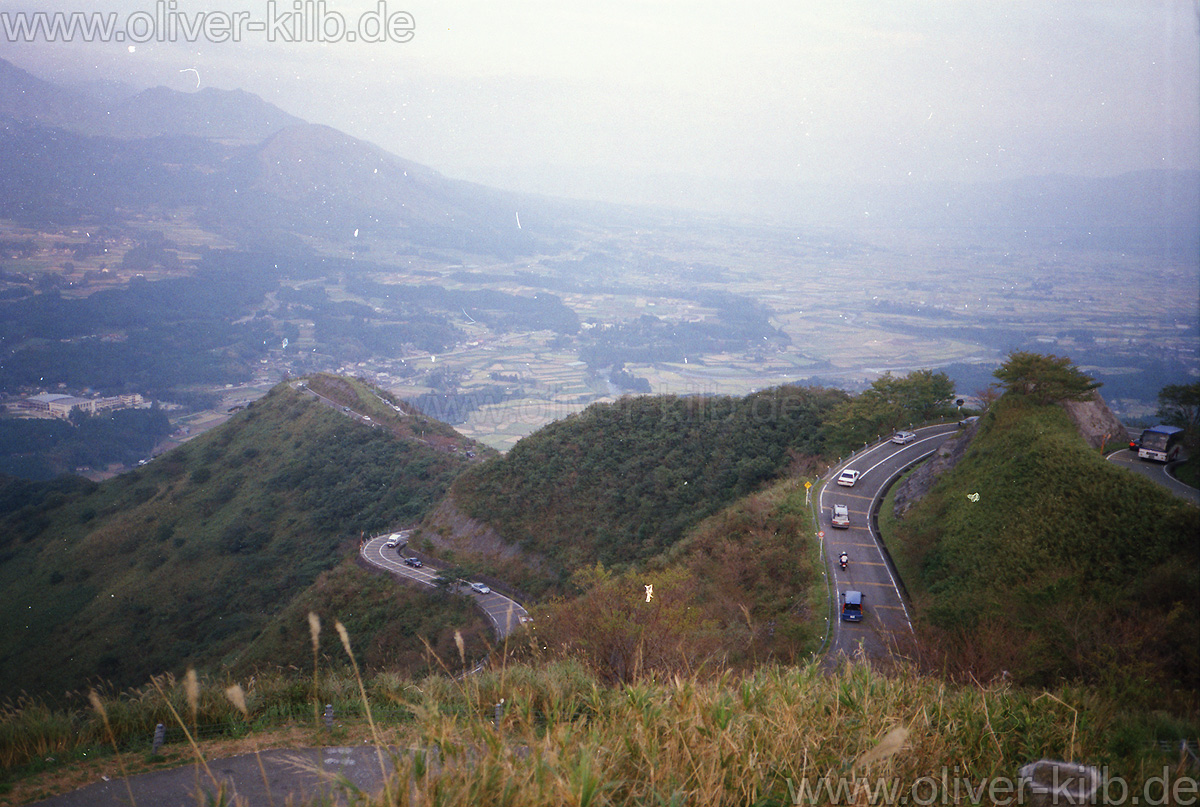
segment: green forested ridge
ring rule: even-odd
[[[1005,672],[1023,683],[1045,684],[1061,678],[1105,681],[1115,687],[1152,693],[1151,683],[1195,689],[1200,683],[1200,511],[1145,479],[1113,465],[1087,447],[1061,408],[1009,393],[994,404],[962,461],[897,526],[893,551],[898,551],[930,648],[981,678]]]
[[[420,440],[398,438],[385,428],[372,428],[285,385],[280,386],[225,424],[136,470],[99,485],[69,478],[39,484],[5,478],[0,490],[0,620],[8,627],[0,637],[0,696],[11,696],[22,690],[60,692],[100,678],[119,686],[143,684],[150,675],[179,670],[186,664],[209,666],[246,647],[324,573],[353,556],[359,535],[418,520],[465,464],[461,458]],[[368,646],[375,637],[360,635]]]
[[[739,398],[664,396],[623,398],[611,404],[595,404],[579,414],[554,423],[521,440],[507,455],[472,469],[454,484],[453,497],[464,513],[495,528],[507,540],[549,559],[562,580],[573,569],[600,561],[607,566],[638,562],[663,552],[699,521],[778,476],[790,463],[821,454],[825,440],[822,425],[830,409],[847,396],[839,391],[788,385]],[[531,587],[551,581],[527,581]]]
[[[796,659],[813,647],[815,559],[807,557],[802,492],[777,478],[820,467],[825,441],[848,397],[839,391],[786,386],[743,397],[640,397],[592,407],[523,439],[508,455],[472,466],[464,459],[469,442],[357,380],[321,376],[305,381],[340,403],[336,409],[285,383],[222,426],[128,474],[102,484],[66,477],[42,484],[6,478],[0,488],[0,617],[10,629],[0,636],[0,695],[72,688],[100,678],[124,687],[190,664],[212,670],[295,664],[307,657],[305,613],[311,608],[352,625],[367,663],[391,667],[422,663],[416,634],[427,636],[445,657],[456,627],[480,642],[487,631],[455,601],[398,592],[344,565],[361,534],[418,522],[449,489],[462,510],[548,561],[547,569],[501,579],[533,593],[581,594],[546,616],[547,637],[583,656],[609,639],[656,638],[662,669]],[[1108,678],[1123,691],[1136,680],[1197,686],[1198,514],[1144,480],[1106,464],[1082,442],[1060,409],[1007,394],[988,414],[964,461],[900,524],[898,550],[929,653],[981,678],[1007,673],[1023,682]],[[657,581],[661,620],[643,608],[600,626],[592,618],[635,605],[650,578]],[[643,642],[636,664],[654,667]]]

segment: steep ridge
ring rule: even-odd
[[[7,117],[17,121],[43,124],[84,134],[129,139],[149,138],[167,135],[217,139],[240,144],[257,143],[286,127],[303,122],[252,93],[206,87],[195,92],[182,92],[161,86],[129,94],[119,93],[113,96],[62,87],[36,77],[4,59],[0,59],[0,119]]]
[[[359,536],[418,521],[469,463],[464,452],[392,432],[382,411],[373,416],[377,428],[284,383],[227,422],[136,470],[100,484],[65,477],[43,485],[5,479],[0,489],[0,621],[17,628],[0,636],[0,697],[15,697],[21,690],[63,692],[99,678],[117,687],[143,685],[151,675],[182,671],[186,664],[213,670],[254,660],[275,664],[308,657],[306,609],[312,607],[361,629],[357,641],[376,659],[421,656],[418,635],[437,637],[447,626],[469,628],[476,616],[418,594],[375,585],[352,565]],[[419,414],[393,415],[411,421]]]

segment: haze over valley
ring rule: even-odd
[[[106,13],[125,38],[52,34],[52,13],[0,3],[0,531],[0,794],[28,802],[93,779],[111,787],[110,746],[139,770],[187,763],[183,740],[166,739],[164,758],[143,751],[167,704],[206,693],[190,720],[208,755],[213,745],[434,748],[442,761],[400,754],[393,771],[418,801],[514,803],[799,803],[798,787],[886,770],[907,786],[940,766],[993,782],[1042,757],[1092,765],[1138,789],[1163,772],[1193,792],[1200,681],[1200,490],[1200,20],[1195,3],[954,2],[570,5],[529,0],[297,3],[287,20],[333,9],[351,22],[396,13],[414,35],[390,43],[303,27],[227,41],[142,30],[173,22],[194,33],[253,8],[112,0],[96,12],[59,9],[61,25]]]
[[[258,395],[283,376],[326,370],[362,376],[501,451],[548,421],[627,393],[737,394],[789,382],[858,389],[879,374],[928,367],[945,369],[967,397],[986,387],[996,362],[1014,348],[1066,354],[1105,383],[1103,393],[1117,412],[1133,419],[1150,414],[1158,387],[1197,374],[1197,255],[1200,250],[1200,172],[1146,171],[1105,179],[1055,177],[956,185],[926,183],[903,194],[879,184],[860,198],[824,198],[832,226],[790,225],[687,211],[575,202],[509,193],[451,179],[330,128],[307,124],[243,92],[148,90],[111,100],[52,85],[4,62],[0,67],[0,99],[7,119],[0,142],[9,170],[0,181],[6,352],[0,376],[9,399],[37,392],[136,392],[192,410],[202,392],[214,415],[192,415],[200,423]],[[870,221],[847,227],[856,207],[869,207]]]

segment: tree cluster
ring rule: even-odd
[[[1194,458],[1200,456],[1200,381],[1189,385],[1169,385],[1162,388],[1158,396],[1159,408],[1157,414],[1164,424],[1175,426],[1184,429],[1184,442],[1190,456]]]
[[[1069,358],[1015,350],[994,373],[1003,388],[1009,393],[1023,397],[1034,403],[1044,404],[1067,400],[1086,400],[1101,385],[1074,366]]]
[[[854,449],[896,430],[927,422],[951,411],[951,404],[954,398],[954,384],[945,373],[928,370],[919,370],[900,377],[887,373],[874,381],[868,389],[839,405],[830,416],[831,433],[834,444],[843,450]]]

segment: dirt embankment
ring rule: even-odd
[[[897,488],[894,500],[894,516],[901,518],[934,487],[941,475],[955,466],[964,455],[972,439],[978,430],[980,421],[976,421],[961,433],[944,441],[930,458],[915,469]]]
[[[1107,444],[1127,445],[1130,439],[1128,432],[1098,393],[1093,392],[1091,399],[1084,401],[1064,401],[1060,403],[1090,447],[1098,449]]]
[[[429,540],[439,552],[452,551],[456,557],[470,556],[490,558],[501,562],[516,561],[533,569],[541,568],[544,564],[540,557],[534,556],[515,545],[507,542],[494,528],[463,513],[454,502],[453,495],[448,495],[426,519],[421,528],[421,538]]]

